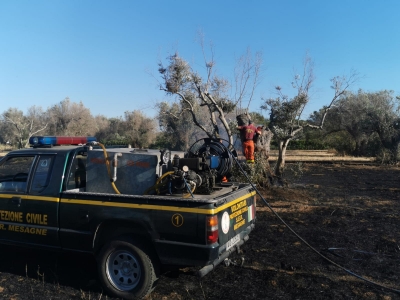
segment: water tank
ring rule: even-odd
[[[121,194],[143,195],[145,191],[156,183],[159,166],[159,158],[160,152],[157,150],[140,150],[128,148],[120,148],[116,149],[107,149],[108,159],[110,163],[111,175],[113,171],[112,162],[116,153],[120,153],[123,155],[118,157],[117,174],[117,178],[115,185]],[[111,185],[110,178],[107,171],[104,154],[102,149],[93,149],[88,151],[87,168],[87,176],[86,191],[97,193],[111,193],[116,194]]]

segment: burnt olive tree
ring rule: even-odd
[[[233,111],[238,104],[250,102],[253,96],[254,90],[258,82],[261,63],[261,56],[258,52],[254,58],[249,51],[237,61],[239,65],[235,70],[234,89],[234,95],[229,95],[229,90],[232,85],[228,80],[218,76],[215,73],[215,68],[216,62],[212,59],[204,64],[204,75],[193,69],[191,65],[177,53],[168,57],[166,67],[160,61],[158,70],[161,76],[162,80],[160,84],[160,89],[170,96],[177,96],[179,108],[172,113],[166,105],[160,105],[159,115],[164,115],[168,114],[172,117],[171,121],[179,119],[184,114],[188,114],[195,125],[209,138],[219,139],[222,137],[227,138],[232,145],[233,143],[233,137],[232,126],[226,116],[229,113]]]

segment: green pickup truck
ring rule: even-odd
[[[127,299],[141,299],[152,291],[159,275],[165,267],[198,267],[198,276],[204,276],[241,246],[248,238],[255,225],[256,202],[254,189],[248,184],[220,181],[232,166],[232,153],[218,142],[207,139],[183,156],[166,151],[125,148],[107,149],[90,137],[41,137],[30,138],[31,148],[13,151],[0,159],[0,243],[31,247],[40,247],[57,250],[92,253],[97,258],[99,278],[104,288],[110,295]]]

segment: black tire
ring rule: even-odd
[[[144,247],[138,245],[129,239],[121,238],[107,243],[101,250],[97,258],[98,268],[100,280],[103,286],[107,292],[114,296],[126,299],[141,299],[153,291],[157,278],[156,268],[150,256],[143,251]]]

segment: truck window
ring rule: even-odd
[[[34,156],[25,157],[19,156],[14,157],[9,157],[1,160],[0,165],[0,191],[9,192],[19,192],[24,193],[26,192],[28,176],[34,160]]]
[[[84,191],[86,186],[86,169],[87,155],[77,154],[74,159],[71,166],[71,171],[70,169],[67,187],[67,190],[76,189],[80,189],[80,191]]]
[[[32,182],[31,191],[32,194],[40,193],[41,192],[47,187],[49,180],[52,168],[52,164],[54,157],[55,156],[46,155],[44,156],[40,156],[33,178]]]

